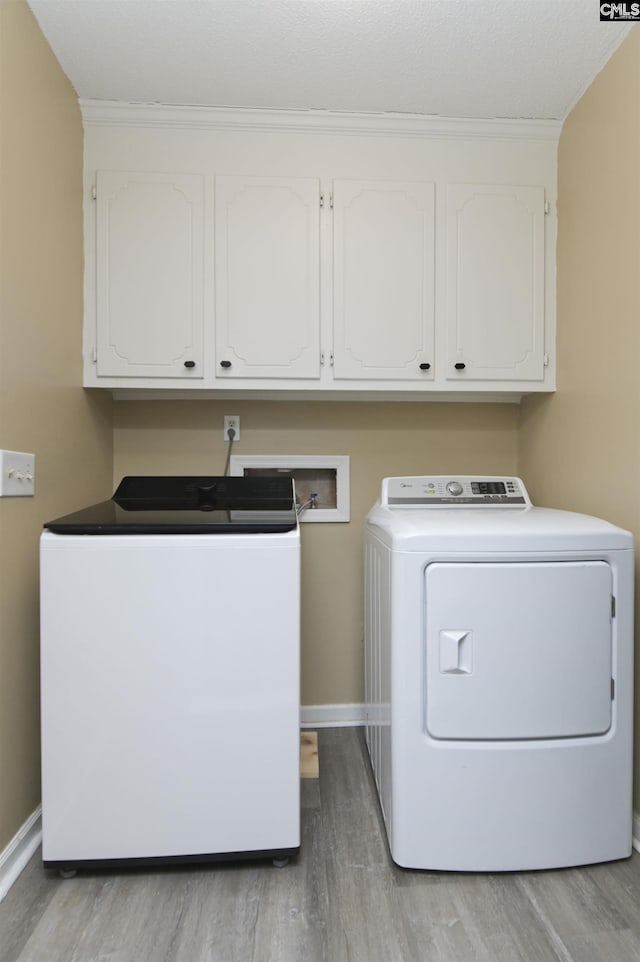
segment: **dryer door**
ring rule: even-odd
[[[602,561],[576,562],[549,563],[432,563],[426,567],[426,653],[425,716],[427,733],[437,739],[537,739],[603,734],[611,726],[612,672],[612,578],[610,566]]]

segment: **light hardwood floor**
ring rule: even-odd
[[[319,733],[320,779],[303,780],[303,836],[300,856],[283,869],[256,862],[130,872],[85,874],[66,881],[42,869],[38,852],[0,906],[0,962],[558,962],[628,962],[640,959],[640,855],[615,863],[560,871],[494,875],[453,874],[405,871],[394,866],[389,859],[360,729],[338,729]]]

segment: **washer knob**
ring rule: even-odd
[[[451,481],[446,484],[446,489],[449,494],[453,496],[460,496],[463,492],[463,486],[459,482],[455,481]]]

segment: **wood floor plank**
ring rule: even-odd
[[[488,962],[488,957],[482,946],[475,944],[460,915],[455,896],[455,882],[440,881],[436,884],[429,884],[406,886],[395,886],[392,895],[394,916],[402,930],[405,957],[411,959],[424,959],[430,962]]]
[[[571,936],[583,936],[607,930],[622,930],[628,928],[626,916],[597,883],[594,873],[584,869],[571,869],[552,872],[523,875],[519,881],[520,887],[538,907],[539,912],[565,943]]]
[[[569,940],[569,946],[573,959],[577,962],[609,962],[613,960],[617,962],[640,962],[640,941],[636,935],[628,930],[621,931],[607,931]]]
[[[553,939],[528,897],[518,889],[514,875],[469,875],[461,877],[455,891],[455,901],[466,929],[471,935],[476,945],[481,946],[489,958],[522,960],[522,962],[557,962],[561,959]]]
[[[65,881],[57,880],[55,893],[26,941],[17,961],[44,962],[49,959],[75,961],[78,957],[78,949],[89,935],[93,917],[103,917],[103,897],[113,885],[112,880],[90,877],[85,877]]]
[[[376,806],[371,804],[368,780],[358,732],[352,728],[344,731],[323,733],[321,780],[322,813],[327,841],[326,862],[328,893],[328,936],[329,960],[344,959],[350,962],[382,962],[404,958],[402,934],[397,925],[390,896],[393,876],[388,870],[389,864]]]
[[[43,869],[36,855],[0,906],[0,962],[640,962],[640,855],[625,861],[558,871],[486,875],[412,871],[399,868],[390,859],[361,729],[321,730],[320,734],[320,778],[302,781],[302,851],[282,870],[267,862],[251,861],[138,871],[80,873],[75,879],[63,880]]]
[[[16,962],[27,940],[55,894],[56,886],[55,880],[50,879],[42,870],[39,853],[33,857],[7,894],[0,906],[0,962]]]
[[[226,864],[202,870],[192,879],[190,890],[170,944],[166,946],[163,960],[174,962],[236,962],[254,959],[255,932],[260,910],[260,890],[262,873],[274,870],[272,865],[257,864],[238,867]]]
[[[319,779],[306,779],[301,781],[301,807],[302,813],[307,809],[319,809],[321,804]]]
[[[629,928],[636,936],[640,936],[640,874],[637,862],[638,856],[634,854],[633,858],[627,860],[599,865],[589,866],[588,876],[598,891],[593,894],[595,898],[600,897],[604,900],[611,900],[618,914],[625,919],[625,928]]]

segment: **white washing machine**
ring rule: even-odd
[[[300,538],[291,478],[132,477],[123,479],[112,499],[47,524],[41,539],[41,668],[43,861],[67,873],[85,867],[261,856],[283,861],[300,846],[299,729],[300,673]]]
[[[365,537],[365,584],[366,737],[392,857],[401,866],[420,869],[478,871],[540,869],[605,861],[630,856],[632,843],[633,561],[632,535],[602,520],[570,512],[533,507],[520,478],[455,477],[386,478],[378,501],[367,517]]]

